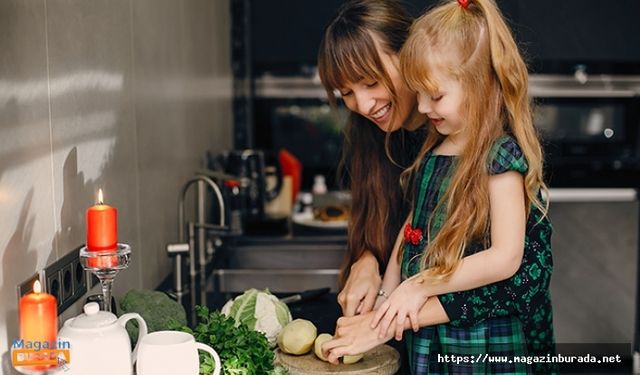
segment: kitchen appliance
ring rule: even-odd
[[[274,168],[275,185],[271,188],[267,188],[267,160],[264,152],[260,150],[248,149],[243,150],[236,150],[230,151],[214,159],[210,159],[209,164],[209,168],[214,170],[222,168],[224,172],[237,177],[239,182],[239,194],[240,208],[243,213],[245,221],[259,221],[265,218],[265,204],[271,201],[277,197],[282,186],[282,175],[280,166],[277,160],[271,163]]]
[[[130,340],[125,325],[132,319],[137,320],[139,329],[138,344],[147,334],[147,326],[143,318],[138,313],[127,313],[118,318],[114,314],[104,311],[99,311],[99,306],[95,301],[84,305],[84,313],[65,322],[58,335],[58,340],[70,342],[72,353],[70,363],[66,364],[68,369],[63,373],[70,375],[133,375],[133,361],[138,345],[132,354]]]
[[[535,124],[541,133],[545,150],[546,171],[551,187],[640,187],[640,77],[622,76],[589,75],[586,66],[578,65],[573,76],[536,75],[530,77],[530,93],[535,102]]]

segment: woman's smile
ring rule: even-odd
[[[390,111],[392,104],[390,103],[377,110],[369,116],[379,125],[380,125],[386,122],[390,116],[389,115],[391,111]]]

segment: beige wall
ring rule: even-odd
[[[170,272],[170,262],[164,252],[165,243],[177,241],[177,199],[179,186],[199,166],[206,150],[220,151],[230,147],[232,138],[229,0],[2,0],[0,4],[0,274],[0,353],[4,362],[0,374],[11,374],[7,351],[13,338],[18,337],[16,285],[84,242],[84,210],[93,203],[97,189],[103,187],[106,201],[119,209],[119,239],[133,247],[133,264],[116,279],[115,295],[132,287],[153,288]],[[62,318],[74,315],[80,310],[77,303]]]

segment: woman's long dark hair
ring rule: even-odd
[[[346,128],[342,159],[339,170],[339,179],[348,182],[352,197],[352,206],[348,232],[348,253],[342,268],[340,280],[341,286],[347,280],[351,266],[367,249],[377,258],[381,271],[386,269],[395,238],[408,212],[408,207],[400,183],[400,174],[413,160],[415,154],[405,151],[406,135],[404,129],[389,134],[361,115],[352,112]],[[333,106],[337,105],[334,91],[349,82],[358,82],[365,77],[374,79],[385,87],[390,94],[394,107],[398,102],[397,94],[380,58],[373,36],[381,42],[381,46],[388,54],[398,54],[407,37],[412,20],[396,0],[353,0],[344,4],[327,27],[319,49],[318,61],[319,75]]]

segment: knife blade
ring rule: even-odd
[[[286,304],[289,304],[306,300],[309,300],[318,297],[327,293],[331,290],[328,286],[324,288],[322,288],[304,291],[300,293],[295,294],[286,297],[280,298],[280,301]]]

